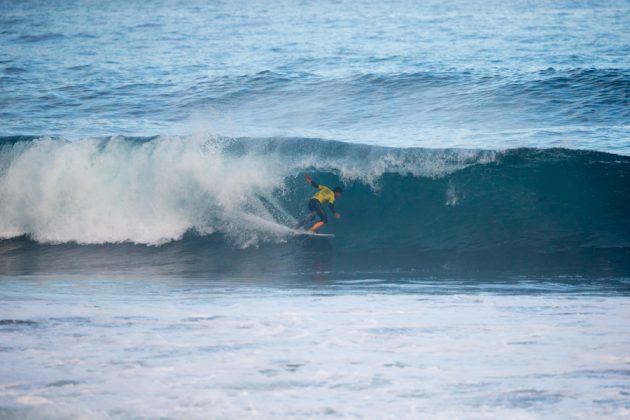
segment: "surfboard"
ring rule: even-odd
[[[334,238],[335,236],[334,234],[318,233],[313,233],[306,231],[301,231],[293,230],[294,235],[299,236],[309,236],[313,237],[330,238]]]

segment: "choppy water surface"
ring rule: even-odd
[[[629,154],[630,33],[628,19],[630,7],[627,1],[587,2],[476,1],[444,2],[365,1],[341,2],[235,2],[161,1],[145,3],[76,1],[68,2],[6,2],[1,3],[0,117],[3,123],[0,135],[56,135],[75,139],[91,135],[128,135],[184,134],[198,131],[229,135],[317,137],[383,145],[484,148],[565,146]]]

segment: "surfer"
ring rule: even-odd
[[[309,214],[300,222],[294,226],[296,230],[312,222],[316,215],[321,219],[315,223],[307,230],[311,233],[314,233],[325,224],[327,223],[328,218],[322,206],[324,203],[328,203],[331,210],[336,218],[340,220],[341,216],[335,209],[334,204],[335,200],[342,196],[343,191],[342,188],[338,186],[331,189],[312,180],[309,174],[305,173],[305,178],[307,183],[318,189],[318,191],[311,198],[308,203]]]

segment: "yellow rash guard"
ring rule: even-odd
[[[317,187],[319,191],[312,196],[312,199],[314,199],[318,200],[321,204],[328,203],[333,204],[335,200],[335,195],[333,191],[327,187],[322,185],[318,185]]]

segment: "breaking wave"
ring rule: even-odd
[[[531,255],[565,253],[584,259],[584,253],[627,255],[630,245],[630,157],[598,152],[561,149],[516,149],[500,151],[483,150],[390,148],[302,138],[214,138],[174,137],[135,138],[115,137],[69,141],[64,139],[12,137],[0,141],[0,239],[23,238],[42,244],[137,244],[164,247],[186,242],[188,247],[226,248],[238,252],[280,245],[289,253],[295,238],[287,227],[303,214],[311,189],[301,177],[306,170],[323,185],[344,185],[345,193],[336,206],[344,217],[323,228],[337,236],[331,245],[340,255],[404,255],[408,266],[421,254],[436,253],[509,256],[524,253]]]

